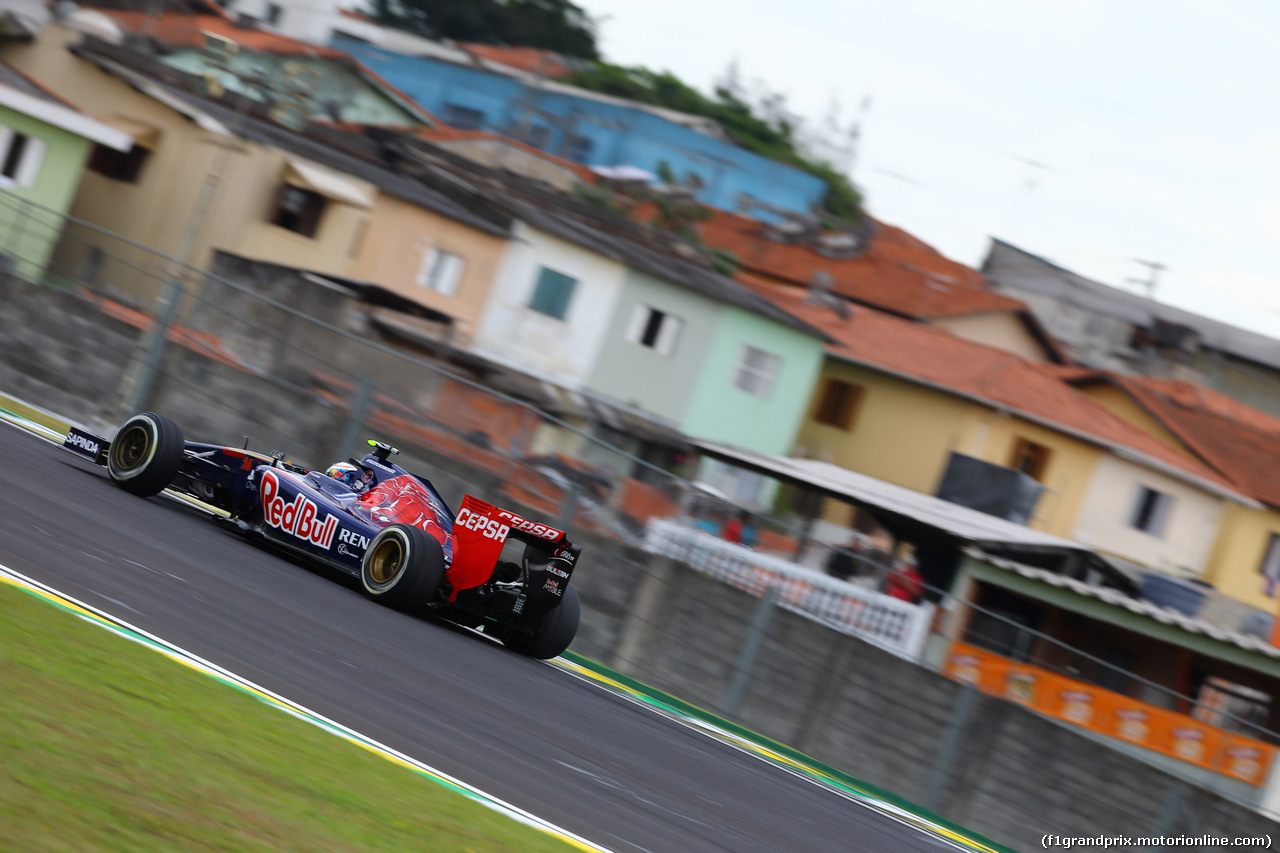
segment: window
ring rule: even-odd
[[[663,355],[669,355],[673,352],[682,323],[678,317],[645,305],[638,305],[633,313],[626,337],[628,341],[653,349]]]
[[[282,20],[283,12],[283,8],[278,3],[268,3],[266,6],[264,20],[266,24],[273,26],[279,26]]]
[[[1018,438],[1015,443],[1008,466],[1024,473],[1036,480],[1042,482],[1052,451],[1047,447],[1023,438]]]
[[[836,427],[847,431],[851,429],[865,390],[859,386],[840,380],[828,378],[824,383],[814,416],[814,420],[820,423]]]
[[[274,224],[307,237],[315,237],[327,200],[318,193],[285,184],[281,189],[275,210],[271,220]]]
[[[128,152],[121,152],[103,145],[96,145],[89,159],[88,168],[111,179],[127,183],[137,183],[143,166],[150,152],[147,148],[134,144]]]
[[[424,253],[422,264],[419,271],[417,281],[419,285],[440,293],[445,296],[454,296],[465,264],[461,257],[435,248],[428,248]]]
[[[541,125],[523,125],[515,135],[517,139],[533,147],[540,149],[545,149],[550,135],[550,130],[547,126]]]
[[[531,309],[562,320],[566,317],[573,294],[578,280],[567,275],[542,267],[529,305]]]
[[[1280,535],[1272,532],[1262,562],[1259,567],[1259,571],[1263,575],[1265,584],[1264,589],[1268,596],[1275,597],[1278,585],[1280,585]]]
[[[1154,536],[1160,536],[1173,499],[1168,495],[1145,486],[1140,486],[1129,522],[1130,526]]]
[[[443,108],[442,120],[447,124],[460,129],[481,129],[485,122],[485,116],[483,112],[456,104],[446,103]]]
[[[45,143],[40,139],[0,126],[0,185],[8,186],[33,187],[44,156]]]
[[[587,137],[574,135],[570,140],[568,146],[567,159],[573,162],[586,164],[591,154],[593,146],[593,141]]]
[[[778,356],[752,346],[746,345],[743,350],[734,381],[736,387],[758,397],[765,398],[769,396],[780,361]]]

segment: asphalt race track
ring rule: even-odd
[[[105,472],[34,436],[0,423],[0,455],[12,479],[0,492],[0,562],[493,795],[614,851],[773,853],[780,851],[875,851],[953,850],[957,848],[551,666],[512,654],[486,639],[450,626],[396,612],[367,600],[339,575],[305,568],[260,549],[185,506],[164,498],[138,499],[113,487]],[[590,571],[590,554],[585,553],[580,571]]]

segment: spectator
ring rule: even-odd
[[[917,567],[916,559],[912,557],[906,557],[896,563],[892,571],[885,577],[885,593],[890,596],[914,604],[918,604],[925,592],[925,585],[924,580]]]
[[[826,573],[841,580],[848,580],[858,573],[860,568],[855,554],[860,544],[856,532],[845,545],[833,547],[828,556],[824,566]]]
[[[756,541],[756,533],[749,513],[744,510],[731,518],[724,524],[721,535],[726,541],[748,547],[753,547]]]
[[[699,530],[718,536],[721,532],[721,525],[718,519],[710,514],[706,516],[697,518],[693,525]]]

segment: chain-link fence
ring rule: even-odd
[[[888,555],[867,549],[853,554],[840,580],[823,571],[831,548],[805,543],[799,516],[752,507],[753,549],[698,531],[696,522],[742,510],[652,461],[643,441],[624,448],[601,437],[622,435],[606,411],[584,408],[454,347],[448,322],[360,282],[219,254],[209,270],[196,269],[97,227],[0,192],[0,248],[10,274],[0,277],[0,390],[107,435],[130,410],[150,408],[172,416],[193,439],[283,451],[296,464],[317,468],[359,453],[363,438],[376,437],[400,447],[402,464],[431,478],[451,504],[466,493],[566,527],[585,552],[575,579],[585,610],[573,650],[788,745],[1013,847],[1034,847],[1041,835],[1158,834],[1200,828],[1230,835],[1271,823],[1257,815],[1265,789],[1194,767],[1121,750],[1064,723],[999,698],[945,669],[946,656],[924,653],[937,625],[968,607],[966,642],[1058,669],[1090,658],[1096,684],[1124,666],[1077,649],[1051,653],[1052,641],[994,609],[955,601],[932,589],[938,609],[882,594],[894,566]],[[1274,743],[1256,719],[1227,711],[1218,721]],[[1187,711],[1199,700],[1174,693],[1166,703]]]

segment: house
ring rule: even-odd
[[[458,341],[473,332],[507,239],[510,218],[455,183],[435,190],[383,164],[377,143],[360,135],[309,125],[301,131],[283,126],[242,100],[208,98],[191,91],[191,77],[145,55],[92,39],[84,41],[71,29],[50,24],[35,44],[7,49],[16,59],[45,72],[66,98],[99,105],[107,121],[131,134],[134,144],[126,155],[95,158],[73,207],[75,215],[198,268],[210,265],[214,251],[345,277],[364,279],[452,316]],[[119,242],[89,238],[62,245],[56,260],[67,275],[93,283],[137,305],[149,305],[161,289],[161,275],[138,275],[138,259],[120,256]]]
[[[1204,578],[1225,512],[1237,506],[1258,507],[1258,502],[1192,454],[1153,437],[1035,363],[998,349],[966,341],[948,331],[864,307],[817,304],[778,286],[756,285],[755,290],[831,336],[819,381],[796,442],[795,454],[822,460],[927,494],[938,494],[958,456],[1005,469],[1017,469],[1042,487],[1029,526],[1079,543],[1118,560],[1181,577]],[[848,518],[828,518],[844,527]]]
[[[638,440],[611,430],[610,441],[668,464],[685,441],[661,441],[663,434],[727,442],[769,454],[789,448],[822,358],[824,334],[724,276],[680,255],[634,224],[582,202],[510,176],[501,180],[507,208],[518,222],[471,347],[474,354],[534,375],[565,390],[570,397],[588,397],[649,424],[657,433]]]
[[[1280,590],[1280,487],[1276,469],[1280,464],[1280,419],[1254,409],[1217,391],[1187,381],[1127,375],[1112,371],[1078,369],[1063,373],[1072,385],[1148,433],[1189,452],[1226,478],[1237,490],[1256,501],[1256,506],[1232,505],[1225,514],[1202,578],[1230,597],[1272,614],[1277,613]]]
[[[1272,814],[1280,802],[1280,775],[1276,771],[1277,731],[1280,727],[1280,651],[1255,633],[1230,630],[1102,586],[969,549],[951,588],[952,606],[943,619],[933,661],[952,677],[1036,711],[1185,780]]]
[[[128,151],[134,142],[126,133],[88,115],[7,63],[0,62],[0,233],[7,235],[0,247],[7,267],[30,279],[42,275],[64,227],[60,215],[67,212],[77,192],[87,163],[97,146],[116,155]]]
[[[332,45],[347,52],[448,125],[460,129],[492,131],[510,136],[557,156],[589,166],[632,166],[656,175],[664,162],[680,182],[697,181],[697,199],[712,206],[733,210],[747,196],[767,199],[773,207],[804,214],[824,199],[826,182],[797,168],[768,159],[735,145],[713,120],[591,92],[488,61],[461,48],[439,47],[428,54],[405,55],[349,38],[336,37]]]
[[[158,62],[199,77],[207,90],[235,92],[258,101],[271,103],[282,120],[303,123],[309,119],[404,127],[435,125],[434,119],[403,94],[343,51],[311,44],[258,27],[252,18],[231,18],[225,14],[189,14],[102,10],[123,32],[134,35],[131,44],[136,50],[156,42],[164,47],[155,54]]]
[[[901,229],[869,218],[860,231],[853,233],[824,232],[815,221],[792,218],[781,223],[768,223],[730,211],[718,210],[696,226],[702,240],[709,245],[732,253],[746,279],[783,286],[797,292],[817,291],[898,316],[943,327],[959,337],[1003,349],[1033,361],[1061,363],[1070,359],[1023,302],[989,291],[980,273],[948,258]]]
[[[981,269],[995,291],[1024,301],[1078,364],[1150,376],[1188,380],[1213,389],[1269,414],[1280,415],[1280,341],[1093,281],[1010,244],[994,239]]]

